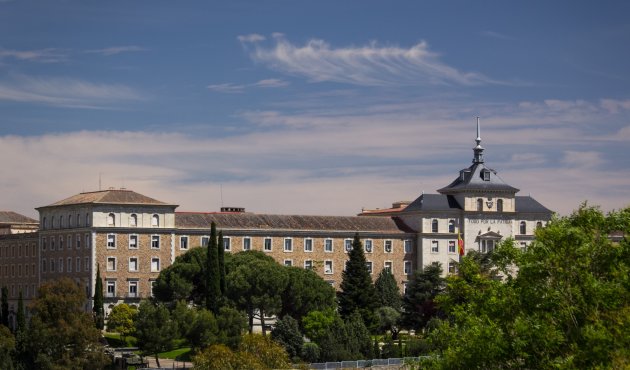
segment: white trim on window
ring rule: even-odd
[[[252,238],[248,236],[246,236],[242,238],[242,247],[243,251],[251,250],[252,248]]]
[[[189,237],[187,236],[180,236],[179,241],[179,246],[180,250],[188,250],[189,248]]]
[[[330,253],[334,252],[334,240],[331,238],[328,238],[324,239],[324,252],[326,253]]]
[[[266,252],[272,252],[273,250],[273,241],[272,237],[265,237],[263,240],[263,251]]]
[[[151,260],[151,266],[150,271],[153,272],[159,272],[161,271],[160,258],[158,257],[152,257]]]
[[[284,249],[283,247],[284,252],[293,252],[293,239],[289,237],[285,238],[284,239]]]
[[[160,235],[153,234],[152,236],[151,234],[151,249],[160,249],[161,245]]]
[[[107,249],[116,249],[116,234],[110,233],[108,234],[107,235]]]
[[[389,269],[390,273],[394,273],[393,265],[393,261],[389,260],[385,261],[384,262],[383,269]]]
[[[365,239],[363,243],[364,245],[364,249],[365,253],[373,253],[373,240],[371,239]]]
[[[314,242],[312,238],[308,237],[309,238],[304,238],[304,252],[311,253],[314,251]]]
[[[128,260],[128,271],[131,272],[138,272],[139,270],[139,258],[136,256],[130,256]]]
[[[110,256],[106,257],[106,271],[117,271],[117,258],[113,256]]]
[[[331,260],[325,260],[324,263],[324,274],[327,275],[332,275],[334,272],[334,268],[333,261]]]
[[[384,253],[393,253],[393,241],[390,239],[386,239],[388,240],[384,240]]]
[[[439,244],[438,240],[432,240],[431,243],[431,253],[439,253]]]
[[[293,266],[293,260],[291,259],[284,259],[283,264],[283,265],[288,267]]]

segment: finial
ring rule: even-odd
[[[477,117],[477,137],[475,140],[477,145],[473,148],[474,154],[473,163],[482,163],[484,162],[483,157],[483,153],[484,149],[481,145],[480,128],[480,120],[478,116]]]
[[[477,121],[477,136],[476,140],[477,144],[480,144],[481,140],[480,133],[480,117],[478,116],[476,117]]]

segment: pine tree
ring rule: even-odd
[[[348,318],[354,311],[358,311],[367,327],[374,328],[376,324],[375,310],[379,304],[376,296],[376,292],[367,266],[362,244],[357,233],[354,238],[353,247],[349,254],[349,259],[342,274],[341,291],[338,296],[340,313],[344,318]]]
[[[206,307],[216,315],[219,310],[219,301],[221,297],[221,286],[219,268],[219,260],[216,224],[212,221],[211,228],[210,239],[207,250],[208,255],[207,262],[207,284]]]
[[[3,286],[1,292],[1,298],[2,318],[1,316],[2,321],[2,325],[8,327],[9,323],[9,315],[8,294],[8,288],[5,286]]]
[[[219,269],[220,279],[220,286],[221,294],[224,296],[226,292],[226,275],[224,258],[225,256],[225,250],[222,231],[219,231],[218,238],[218,244],[217,242],[218,254]]]
[[[375,283],[375,287],[379,301],[381,307],[391,307],[400,312],[401,304],[401,296],[395,278],[389,269],[382,269]]]
[[[20,290],[19,295],[18,302],[17,321],[17,325],[16,332],[21,332],[25,329],[26,325],[25,318],[25,314],[24,309],[22,292]]]
[[[442,277],[442,269],[440,264],[432,264],[426,266],[420,271],[416,271],[412,279],[408,285],[406,294],[403,300],[403,312],[402,321],[405,327],[418,331],[422,329],[426,326],[430,319],[438,315],[438,309],[434,300],[437,295],[444,289],[445,281]]]
[[[97,328],[102,330],[104,327],[104,308],[103,287],[102,280],[100,274],[100,266],[97,265],[97,273],[95,285],[95,290],[93,298],[93,310],[94,314],[95,324]]]

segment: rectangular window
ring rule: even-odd
[[[84,257],[84,271],[89,272],[90,270],[90,258],[88,257]]]
[[[180,236],[180,249],[183,250],[187,250],[188,248],[188,236]]]
[[[291,238],[285,238],[284,241],[284,251],[287,252],[291,252],[293,251],[292,240]]]
[[[47,272],[47,263],[46,259],[42,259],[42,264],[41,268],[43,273]],[[5,276],[7,275],[7,271],[6,267],[8,266],[5,266]]]
[[[448,252],[449,254],[453,254],[456,253],[456,241],[452,240],[449,240],[448,243]]]
[[[346,253],[349,253],[352,249],[352,239],[345,239],[344,242],[344,249]]]
[[[78,234],[75,236],[76,242],[76,250],[81,249],[81,238],[80,234]]]
[[[404,272],[407,276],[408,275],[412,273],[412,268],[411,261],[404,261]]]
[[[264,251],[268,252],[272,251],[272,238],[268,237],[267,236],[264,240]]]
[[[246,251],[251,250],[251,238],[249,237],[244,237],[243,240],[243,250]]]
[[[304,263],[304,268],[307,269],[312,270],[313,268],[313,261],[311,260],[305,260]]]
[[[130,257],[129,260],[129,271],[132,272],[137,272],[138,270],[138,257]]]
[[[90,234],[85,234],[85,248],[88,249],[90,248],[91,242]]]
[[[332,253],[333,249],[333,240],[329,238],[328,239],[324,239],[324,252],[328,253]]]
[[[156,257],[153,257],[151,260],[151,272],[159,272],[160,270],[160,259]]]
[[[115,249],[116,247],[116,235],[114,234],[108,234],[107,237],[107,248],[111,249]]]
[[[413,252],[412,244],[412,240],[406,239],[408,240],[404,240],[404,251],[407,255],[408,254]]]
[[[138,235],[134,234],[130,234],[132,235],[129,235],[129,249],[138,249]]]
[[[366,253],[372,253],[373,249],[373,241],[370,239],[368,239],[364,241],[364,248]]]
[[[371,261],[367,261],[366,264],[367,269],[371,275],[373,272],[373,262]]]
[[[107,297],[111,298],[116,297],[116,281],[109,280],[107,281],[106,282],[106,297]]]
[[[448,273],[451,274],[455,274],[457,272],[456,265],[454,262],[450,261],[449,263],[448,261]]]
[[[50,244],[50,250],[53,251],[55,250],[55,238],[53,237],[51,237]]]
[[[76,257],[76,262],[75,269],[76,267],[76,272],[80,272],[81,270],[81,259],[80,257]]]
[[[63,258],[59,258],[58,261],[58,272],[62,273],[64,271],[63,266]]]
[[[160,236],[158,235],[152,235],[151,238],[151,248],[154,249],[160,249]]]
[[[150,292],[151,297],[154,297],[154,290],[153,292],[155,285],[156,281],[154,280],[149,280]]]
[[[210,240],[209,236],[202,236],[200,239],[201,246],[204,247],[208,247],[209,241]]]
[[[313,239],[311,238],[305,238],[304,241],[304,251],[307,252],[313,252]]]
[[[384,243],[384,252],[387,253],[392,253],[393,249],[393,247],[392,240],[385,240]]]
[[[58,250],[63,250],[64,247],[63,242],[64,244],[64,239],[62,235],[59,236],[59,241]]]
[[[128,297],[133,298],[138,297],[138,281],[129,281],[128,284],[129,284],[128,289]]]
[[[324,261],[324,274],[333,274],[333,261],[331,260],[328,260]]]
[[[293,261],[290,259],[285,259],[284,262],[284,266],[290,266],[288,267],[292,266]]]
[[[438,253],[439,251],[439,245],[437,240],[433,240],[431,243],[431,252],[434,253]]]
[[[392,261],[385,261],[384,264],[384,269],[389,271],[389,272],[393,274],[393,265]]]
[[[68,257],[67,260],[66,267],[67,265],[66,269],[67,267],[67,272],[72,272],[72,268],[73,264],[72,257]]]
[[[47,248],[47,240],[46,238],[42,238],[42,249],[44,252]]]
[[[230,251],[231,249],[231,241],[230,237],[223,237],[223,242],[224,250],[226,251]]]
[[[68,235],[67,238],[67,245],[68,249],[71,249],[73,244],[73,242],[72,235]]]
[[[116,257],[107,257],[107,261],[106,268],[107,271],[116,271]]]

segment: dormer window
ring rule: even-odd
[[[490,171],[488,170],[482,170],[481,175],[483,180],[486,181],[490,181]]]

